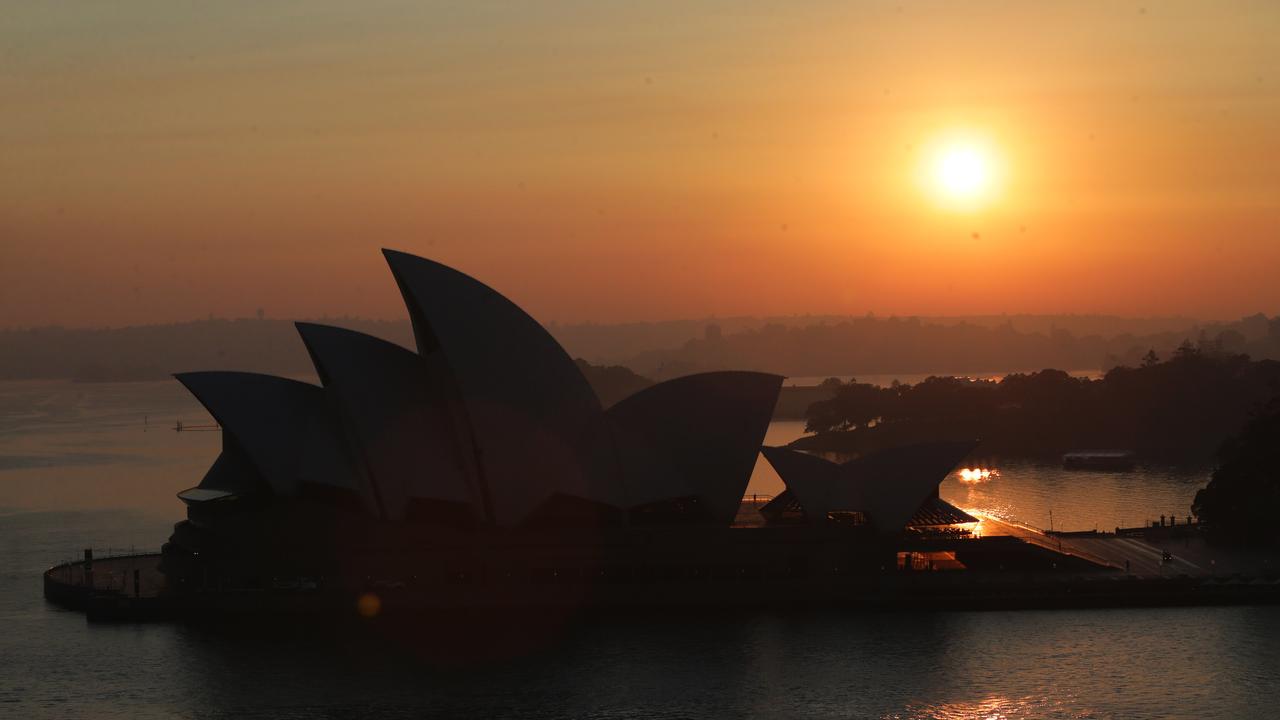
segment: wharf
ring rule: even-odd
[[[91,620],[101,616],[105,619],[116,615],[148,619],[166,616],[174,607],[166,592],[167,588],[166,577],[159,569],[161,557],[159,553],[143,553],[119,555],[96,559],[87,551],[85,560],[69,562],[52,567],[44,573],[43,584],[45,599],[65,608],[86,612]]]

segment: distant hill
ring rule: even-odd
[[[271,319],[209,319],[183,323],[106,329],[70,329],[50,327],[0,332],[0,379],[68,378],[85,381],[131,381],[161,379],[177,372],[209,369],[251,371],[293,376],[315,372],[291,321]],[[411,330],[407,321],[390,322],[347,318],[336,318],[323,320],[412,347]]]
[[[551,323],[548,328],[572,355],[587,358],[593,362],[628,364],[647,354],[678,350],[688,342],[713,334],[732,335],[758,331],[767,327],[799,328],[813,326],[832,326],[866,320],[892,321],[892,317],[836,315],[790,315],[761,317],[744,316],[607,324],[596,323],[566,324]],[[921,324],[943,326],[971,325],[983,328],[1009,328],[1021,333],[1050,334],[1059,330],[1080,337],[1095,335],[1105,337],[1154,335],[1164,333],[1184,333],[1199,326],[1199,320],[1183,317],[1130,318],[1100,315],[1023,315],[1006,315],[927,317],[914,318]]]
[[[1225,350],[1261,358],[1280,358],[1280,319],[1257,315],[1234,322],[1177,327],[1182,318],[1129,319],[1100,316],[1014,316],[930,319],[829,316],[687,320],[652,323],[553,325],[548,328],[572,355],[602,366],[622,366],[654,381],[700,371],[731,369],[763,370],[791,376],[1003,372],[1057,367],[1089,369],[1138,364],[1149,349],[1165,356],[1184,340],[1218,344]],[[71,378],[87,381],[123,381],[164,378],[175,372],[215,368],[292,375],[311,374],[311,362],[290,321],[275,319],[209,319],[181,323],[105,329],[40,328],[0,330],[0,379]],[[374,335],[413,348],[412,332],[408,320],[386,321],[341,317],[318,320]]]
[[[997,325],[928,321],[917,318],[857,318],[800,325],[776,323],[729,333],[712,324],[702,335],[674,348],[649,350],[622,362],[641,374],[660,380],[692,372],[727,369],[761,370],[793,376],[916,374],[979,374],[1037,370],[1052,367],[1086,370],[1138,365],[1149,350],[1165,356],[1185,341],[1259,358],[1280,358],[1280,318],[1268,318],[1259,314],[1236,322],[1208,324],[1142,334],[1079,335],[1056,325],[1046,332],[1019,330],[1012,321]]]

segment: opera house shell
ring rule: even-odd
[[[762,452],[783,480],[788,489],[761,510],[766,516],[778,519],[789,513],[795,514],[806,523],[820,526],[843,522],[865,525],[879,534],[895,534],[907,529],[960,526],[978,522],[975,518],[938,498],[938,487],[947,475],[979,444],[975,441],[925,443],[896,447],[840,463],[782,447],[765,447]]]
[[[755,372],[712,372],[653,385],[605,409],[575,362],[541,325],[505,297],[475,279],[436,262],[400,252],[383,251],[409,311],[417,352],[347,329],[301,322],[296,325],[321,384],[243,372],[191,372],[176,376],[207,409],[222,429],[223,450],[198,486],[178,494],[189,509],[165,548],[164,570],[178,582],[263,583],[270,577],[369,575],[383,555],[436,549],[487,538],[534,533],[587,533],[595,540],[578,545],[598,547],[603,533],[626,527],[727,527],[733,523],[776,402],[782,377]]]
[[[975,519],[938,499],[937,486],[974,444],[941,443],[890,450],[841,464],[782,448],[763,448],[788,489],[763,507],[743,501],[784,378],[760,372],[709,372],[657,383],[605,408],[578,366],[544,328],[504,296],[473,278],[439,263],[400,252],[384,251],[411,320],[417,351],[350,330],[311,323],[296,324],[320,384],[243,372],[194,372],[177,375],[222,427],[222,451],[199,485],[178,494],[188,509],[163,549],[160,567],[171,590],[195,605],[276,602],[345,606],[360,593],[377,592],[386,604],[416,608],[533,605],[774,603],[794,596],[798,583],[839,581],[850,574],[882,571],[920,543],[936,543],[960,536]],[[959,552],[977,567],[984,559],[971,542]]]

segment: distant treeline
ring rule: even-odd
[[[1246,353],[1256,358],[1280,358],[1280,319],[1257,315],[1232,323],[1198,326],[1178,318],[1130,319],[1095,316],[1025,316],[928,319],[818,316],[658,322],[654,323],[550,325],[549,329],[572,355],[599,365],[627,367],[656,381],[700,371],[731,369],[764,370],[794,377],[851,374],[981,373],[1049,367],[1094,369],[1136,364],[1149,349],[1167,355],[1184,340],[1216,345],[1228,353]],[[267,319],[209,319],[192,322],[107,329],[40,328],[0,330],[0,379],[69,378],[92,381],[157,379],[179,371],[215,368],[299,375],[312,373],[310,361],[289,320]],[[413,347],[412,332],[408,320],[382,321],[342,317],[320,319]]]
[[[980,453],[995,455],[1052,456],[1079,449],[1122,449],[1136,451],[1142,460],[1208,462],[1226,439],[1238,432],[1255,412],[1280,394],[1280,361],[1252,361],[1246,356],[1221,351],[1217,346],[1187,343],[1176,349],[1166,361],[1151,352],[1137,367],[1115,367],[1099,380],[1073,377],[1057,369],[1009,375],[998,382],[931,377],[921,383],[880,388],[869,384],[829,382],[834,396],[810,405],[806,427],[819,434],[796,441],[799,449],[861,454],[879,447],[942,439],[981,439]]]

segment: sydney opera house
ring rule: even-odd
[[[710,372],[662,382],[604,408],[577,364],[544,328],[504,296],[463,273],[417,256],[384,251],[412,322],[417,352],[355,331],[308,323],[296,325],[321,384],[241,372],[196,372],[177,375],[222,427],[222,452],[198,485],[179,494],[188,511],[164,547],[160,566],[170,593],[210,603],[263,596],[325,598],[343,604],[359,593],[377,592],[386,607],[566,604],[768,603],[822,589],[857,587],[860,578],[921,568],[1045,567],[1064,558],[1012,538],[978,538],[971,531],[977,520],[938,498],[938,484],[971,451],[975,443],[938,443],[894,449],[840,464],[783,448],[762,448],[788,488],[763,506],[743,500],[784,378],[757,372]]]

